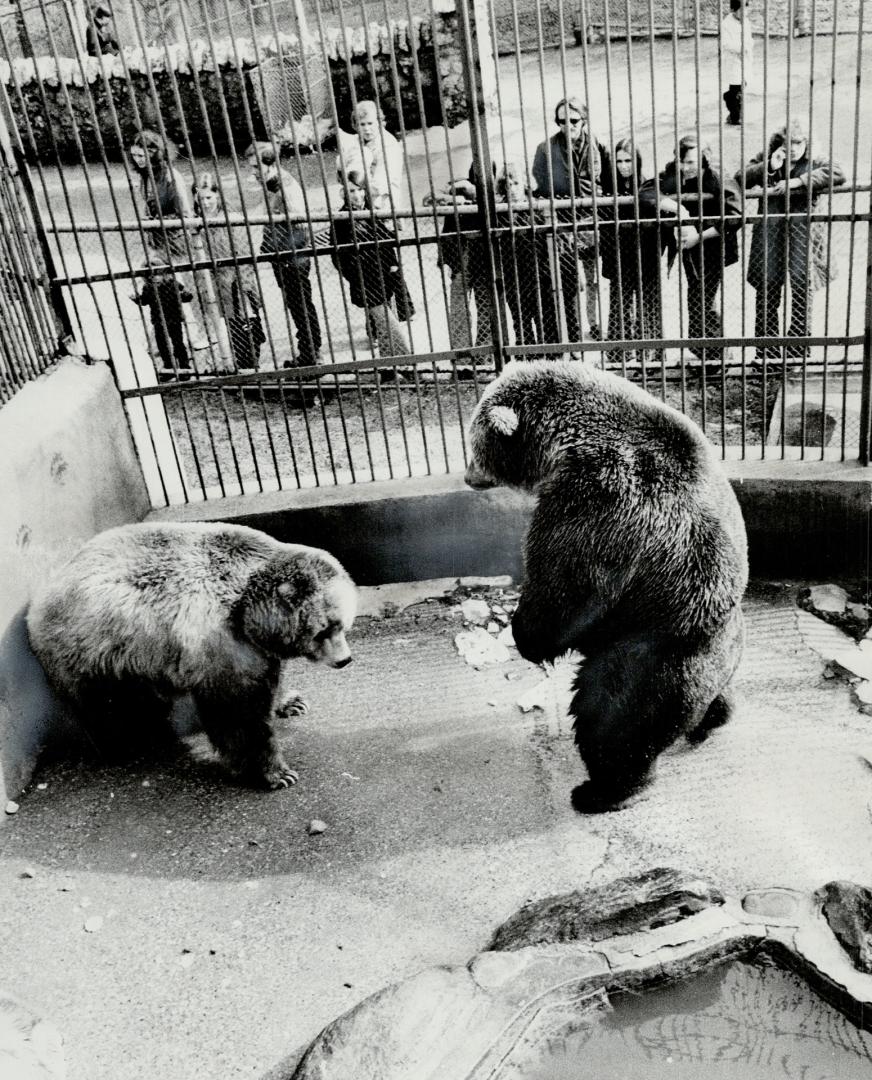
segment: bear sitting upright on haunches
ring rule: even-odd
[[[282,543],[255,529],[220,523],[129,524],[97,534],[32,598],[26,618],[31,645],[55,689],[73,708],[96,745],[134,741],[137,726],[154,742],[162,721],[168,726],[173,697],[192,693],[205,732],[226,763],[251,782],[274,789],[291,785],[299,779],[278,750],[272,725],[273,705],[281,715],[306,709],[299,696],[274,704],[282,662],[299,656],[340,668],[352,660],[345,637],[354,620],[357,600],[355,586],[336,559],[321,549]]]
[[[625,380],[577,362],[512,363],[485,391],[472,418],[467,483],[476,489],[503,484],[535,492],[538,499],[524,547],[525,573],[521,599],[511,626],[520,655],[533,662],[551,661],[568,650],[578,650],[585,658],[577,672],[571,706],[576,742],[590,779],[573,790],[572,805],[580,812],[597,812],[618,806],[650,780],[656,757],[682,734],[696,742],[730,717],[728,687],[744,648],[741,601],[747,580],[746,534],[737,500],[708,440],[694,422]]]

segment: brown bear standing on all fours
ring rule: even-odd
[[[142,523],[110,529],[89,540],[31,600],[26,618],[31,645],[51,684],[72,707],[98,748],[105,741],[112,745],[139,727],[153,742],[162,721],[168,729],[173,698],[191,693],[206,733],[227,764],[250,782],[275,789],[296,783],[298,776],[286,763],[276,743],[271,717],[305,710],[305,703],[295,694],[276,704],[282,662],[301,656],[339,669],[352,660],[346,640],[357,610],[356,587],[336,559],[321,549],[284,543],[249,527],[220,523]]]
[[[470,422],[471,461],[465,479],[475,489],[503,484],[535,492],[538,500],[524,546],[524,584],[512,627],[516,645],[524,658],[541,664],[573,649],[584,655],[576,675],[571,706],[576,742],[590,779],[573,790],[572,803],[580,813],[614,809],[649,782],[656,757],[682,735],[695,742],[730,718],[729,686],[745,644],[741,601],[747,581],[747,540],[738,502],[707,438],[691,420],[624,379],[575,362],[512,363],[485,391]]]

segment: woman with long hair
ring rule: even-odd
[[[747,280],[756,292],[755,335],[759,338],[779,336],[779,313],[786,283],[790,281],[790,318],[786,336],[800,337],[808,335],[809,315],[814,293],[832,278],[823,223],[809,220],[808,215],[825,189],[844,182],[845,177],[839,166],[824,159],[811,157],[807,136],[800,123],[794,122],[775,131],[770,138],[765,158],[760,154],[736,174],[736,182],[744,188],[761,188],[759,211],[765,218],[754,224],[748,259]],[[782,350],[760,343],[757,352],[758,358],[779,358]],[[789,346],[785,351],[786,357],[801,359],[807,355],[807,346]]]
[[[157,350],[164,369],[157,373],[163,379],[177,377],[180,370],[187,372],[191,367],[191,351],[208,346],[208,341],[189,308],[194,294],[172,269],[175,263],[188,261],[190,252],[182,226],[165,226],[165,219],[190,217],[193,212],[184,181],[173,163],[177,153],[176,147],[151,129],[143,129],[134,136],[127,151],[140,183],[140,190],[147,218],[160,221],[160,227],[145,231],[146,265],[149,269],[166,268],[161,272],[151,274],[134,296],[135,301],[149,308]]]
[[[603,202],[599,205],[600,218],[604,223],[598,231],[602,276],[610,281],[609,298],[608,340],[621,340],[662,337],[661,262],[660,238],[656,227],[640,225],[641,219],[653,219],[656,215],[656,199],[651,197],[650,188],[643,190],[644,181],[641,155],[629,137],[617,141],[612,153],[604,158],[602,176]],[[633,202],[614,204],[608,196],[633,197]],[[636,354],[630,353],[626,359],[633,360]]]

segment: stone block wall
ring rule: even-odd
[[[258,40],[226,38],[212,46],[203,40],[160,48],[128,49],[122,57],[91,58],[45,57],[0,62],[0,80],[5,84],[14,118],[29,156],[46,163],[115,160],[139,126],[156,127],[159,114],[169,137],[196,156],[210,154],[209,130],[218,153],[226,153],[233,144],[239,152],[255,137],[267,135],[266,115],[273,115],[264,100],[271,93],[288,96],[279,69],[300,73],[300,42],[295,36]],[[457,15],[452,6],[436,16],[356,29],[326,31],[323,44],[318,38],[307,42],[303,59],[307,75],[296,80],[302,88],[327,71],[341,126],[351,107],[353,82],[356,99],[380,97],[390,131],[404,129],[438,125],[455,126],[466,118],[468,107],[461,60]],[[317,99],[325,115],[331,116],[328,90]],[[269,70],[266,81],[258,67]]]
[[[678,33],[695,33],[698,10],[699,28],[702,33],[715,33],[729,6],[724,0],[679,0],[674,13],[672,0],[653,0],[653,17],[646,0],[574,0],[561,4],[556,0],[542,0],[538,5],[531,0],[493,0],[498,53],[511,53],[515,48],[516,21],[521,48],[536,48],[540,38],[545,46],[555,46],[562,42],[573,44],[582,26],[587,28],[589,42],[602,39],[607,25],[611,36],[625,36],[628,19],[633,34],[646,35],[652,27],[655,33],[670,33],[676,20]],[[762,34],[766,29],[772,36],[788,36],[791,22],[795,34],[857,32],[862,0],[803,0],[768,0],[768,21],[764,16],[762,4],[751,6],[750,13],[755,32]]]

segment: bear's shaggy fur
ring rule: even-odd
[[[337,560],[323,550],[283,543],[249,527],[219,523],[143,523],[109,529],[87,542],[31,600],[26,618],[31,645],[53,686],[74,708],[84,726],[98,742],[147,720],[149,733],[156,734],[155,717],[168,721],[174,696],[192,693],[206,734],[227,763],[252,782],[272,788],[285,787],[298,779],[278,751],[272,726],[272,709],[282,662],[299,656],[340,668],[352,659],[344,636],[355,620],[356,588]],[[285,713],[305,706],[297,697],[283,704]]]
[[[585,658],[577,673],[571,706],[576,742],[590,779],[573,790],[573,805],[581,812],[595,812],[619,805],[649,781],[656,757],[682,734],[696,742],[730,717],[728,687],[743,650],[742,596],[747,582],[747,541],[739,506],[709,442],[697,426],[681,414],[625,380],[578,362],[511,363],[480,399],[470,425],[471,460],[465,479],[474,488],[504,484],[535,492],[538,501],[524,546],[525,580],[512,627],[519,653],[532,662],[551,661],[568,650],[578,650]]]

